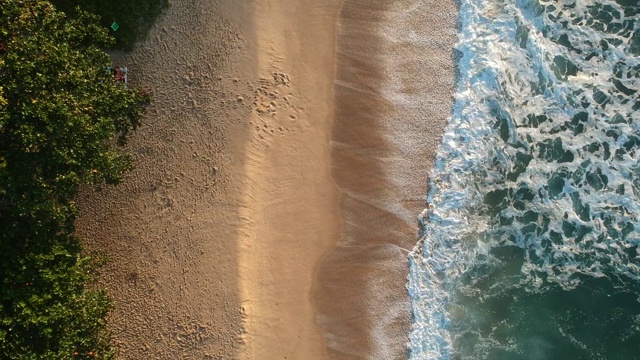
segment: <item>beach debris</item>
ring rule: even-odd
[[[115,82],[121,82],[126,88],[128,85],[127,76],[128,70],[126,67],[122,66],[115,66],[111,67],[112,66],[108,67],[108,69],[111,73]]]

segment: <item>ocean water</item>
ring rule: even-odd
[[[422,237],[410,256],[409,292],[412,300],[413,324],[408,354],[411,359],[640,359],[640,50],[640,0],[460,0],[458,52],[460,56],[455,105],[430,178],[429,206],[420,217]]]

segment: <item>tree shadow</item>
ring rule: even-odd
[[[128,51],[132,50],[135,43],[145,39],[150,29],[156,20],[169,5],[169,0],[138,0],[134,1],[126,0],[112,0],[108,1],[98,0],[50,0],[58,10],[65,12],[69,16],[75,16],[77,8],[100,16],[100,24],[107,27],[114,37],[115,41],[113,48]]]

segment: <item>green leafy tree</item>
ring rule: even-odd
[[[74,235],[74,223],[77,213],[74,198],[81,184],[117,184],[131,165],[129,157],[117,148],[138,125],[150,97],[144,92],[127,88],[115,82],[107,68],[110,63],[108,55],[102,50],[112,45],[112,39],[96,17],[78,9],[72,18],[57,10],[47,0],[0,0],[0,359],[33,359],[112,358],[104,322],[111,305],[105,292],[86,288],[95,272],[91,259],[82,255],[81,243]]]
[[[144,39],[155,21],[161,14],[163,10],[169,6],[168,0],[94,0],[52,0],[52,3],[60,10],[73,16],[76,12],[75,9],[79,7],[83,10],[100,16],[101,25],[105,27],[110,27],[113,22],[118,22],[119,28],[113,34],[115,38],[115,42],[112,46],[116,48],[127,50],[131,50],[136,42]]]

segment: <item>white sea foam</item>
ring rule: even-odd
[[[625,14],[625,8],[613,1],[568,0],[562,1],[507,0],[462,0],[460,10],[460,33],[457,48],[462,54],[454,111],[441,145],[430,181],[429,207],[421,216],[425,234],[410,256],[410,272],[408,288],[412,301],[414,324],[410,341],[411,359],[448,359],[453,355],[449,308],[455,288],[461,286],[460,278],[479,268],[479,262],[491,262],[491,249],[511,244],[523,250],[520,282],[534,290],[544,291],[545,284],[555,283],[569,290],[579,285],[581,276],[600,277],[611,274],[635,281],[640,280],[640,266],[636,249],[640,243],[640,167],[638,160],[640,144],[637,92],[640,88],[640,52],[633,38],[640,37],[640,20],[636,12]]]

